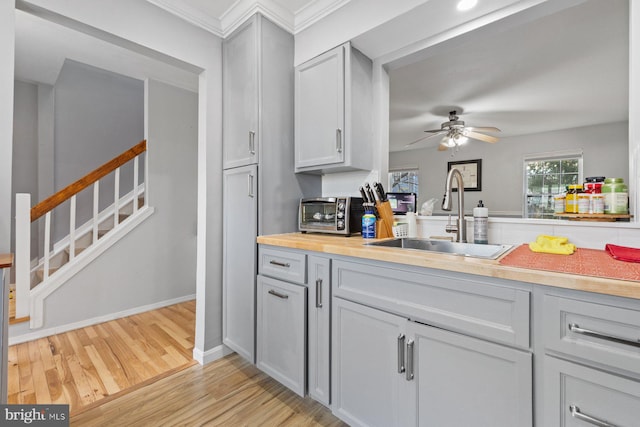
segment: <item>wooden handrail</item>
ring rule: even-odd
[[[88,174],[32,207],[30,212],[31,216],[31,222],[34,221],[86,188],[100,179],[147,150],[146,140],[142,140],[141,142],[96,169]]]

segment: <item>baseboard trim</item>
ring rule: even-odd
[[[212,362],[233,353],[234,351],[222,344],[218,346],[204,352],[200,349],[194,348],[193,353],[193,357],[200,365],[204,365]]]
[[[191,294],[180,297],[155,303],[137,307],[81,321],[59,326],[40,330],[16,336],[11,336],[11,329],[9,332],[8,345],[13,345],[35,340],[53,335],[62,333],[81,328],[137,314],[156,309],[188,301],[196,299],[196,294]]]

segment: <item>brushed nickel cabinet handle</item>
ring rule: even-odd
[[[254,176],[252,174],[248,174],[248,197],[252,198],[254,197],[253,184],[253,180]]]
[[[405,340],[405,336],[404,334],[400,334],[397,339],[397,372],[400,373],[404,373],[405,371],[404,360],[405,359],[404,352]]]
[[[249,131],[249,151],[251,155],[254,155],[255,153],[255,132],[253,131]]]
[[[280,267],[289,268],[290,266],[290,264],[274,260],[272,260],[269,262],[271,265],[275,265]]]
[[[607,422],[593,417],[581,412],[579,408],[575,405],[570,405],[569,408],[571,415],[575,418],[590,424],[600,427],[618,427],[615,425]]]
[[[322,308],[323,304],[322,303],[322,288],[323,280],[321,279],[317,279],[316,282],[316,308]]]
[[[407,354],[406,375],[406,381],[410,381],[414,379],[414,340],[409,339],[406,345],[407,349]]]
[[[577,324],[571,322],[568,326],[569,331],[583,335],[588,336],[594,337],[614,342],[632,346],[636,347],[640,347],[640,339],[636,340],[618,336],[582,328]]]
[[[342,135],[342,131],[339,127],[337,130],[336,128],[336,151],[339,153],[341,153],[343,149]]]
[[[272,289],[268,291],[268,293],[279,298],[284,299],[288,299],[289,296],[285,294],[280,293]]]

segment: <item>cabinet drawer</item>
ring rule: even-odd
[[[546,349],[574,356],[594,362],[640,374],[640,310],[635,310],[608,305],[589,302],[551,295],[545,295],[544,302],[544,336]]]
[[[640,382],[634,381],[545,355],[544,371],[544,414],[545,422],[541,425],[548,426],[583,427],[591,425],[600,426],[633,427],[637,426],[640,419]]]
[[[299,252],[295,252],[271,247],[259,246],[259,273],[263,275],[288,281],[293,283],[306,284],[306,273],[307,269],[306,260],[306,254]]]
[[[530,295],[529,291],[493,285],[477,280],[452,276],[411,272],[387,265],[379,266],[368,263],[360,263],[334,260],[332,271],[332,283],[333,295],[404,316],[429,324],[465,334],[525,348],[529,348],[530,310],[529,305]]]

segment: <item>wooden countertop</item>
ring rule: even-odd
[[[13,262],[13,254],[8,253],[10,254],[0,254],[0,269],[3,268],[8,268],[12,266]]]
[[[514,267],[501,265],[498,260],[488,260],[444,254],[430,253],[394,248],[366,246],[365,239],[359,236],[348,237],[317,234],[288,233],[276,235],[258,236],[257,243],[262,244],[348,256],[444,270],[519,281],[564,288],[632,298],[640,299],[640,282],[604,278]]]

